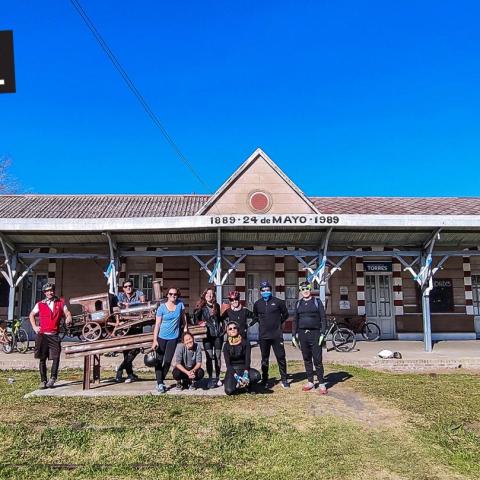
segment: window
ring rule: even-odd
[[[153,297],[153,274],[145,273],[137,273],[128,275],[127,279],[131,280],[135,288],[143,292],[145,296],[146,301],[151,301]]]
[[[285,300],[287,308],[290,314],[294,312],[296,303],[299,297],[298,284],[298,273],[295,271],[285,271]]]
[[[42,286],[46,283],[48,278],[46,274],[27,275],[23,280],[21,290],[21,295],[20,316],[25,317],[29,315],[31,311],[35,304],[43,298],[42,293]]]
[[[9,294],[9,290],[10,288],[8,283],[4,277],[0,278],[0,307],[8,307]]]
[[[480,275],[472,275],[472,285],[473,305],[474,315],[480,315]]]
[[[433,288],[430,293],[430,307],[432,313],[454,312],[453,283],[451,279],[438,279],[433,281]]]

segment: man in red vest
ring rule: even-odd
[[[39,368],[41,379],[40,389],[52,388],[57,380],[61,349],[61,342],[59,336],[59,328],[61,320],[65,318],[67,326],[71,324],[72,320],[72,316],[64,302],[63,298],[60,298],[55,295],[55,285],[47,282],[42,288],[46,298],[36,304],[29,316],[32,327],[36,334],[35,351],[35,358],[40,359]],[[51,377],[47,382],[47,359],[52,360]],[[35,318],[38,314],[39,321],[37,326]]]

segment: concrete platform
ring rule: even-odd
[[[199,388],[193,391],[189,390],[184,390],[180,391],[174,388],[175,383],[170,382],[171,387],[168,389],[166,394],[160,394],[155,390],[156,382],[152,379],[142,380],[130,383],[130,384],[114,382],[113,378],[103,380],[100,384],[92,384],[91,390],[82,390],[82,381],[59,381],[54,388],[50,389],[36,390],[25,395],[24,398],[41,397],[124,397],[132,397],[148,395],[189,396],[203,396],[212,397],[225,396],[224,390],[223,386],[212,389],[207,389],[207,384],[206,380],[199,381]]]
[[[354,351],[345,353],[330,350],[332,342],[328,342],[328,351],[324,350],[324,362],[343,365],[349,365],[391,371],[420,371],[462,368],[476,370],[480,370],[480,340],[461,341],[457,340],[442,341],[435,343],[432,353],[425,352],[423,342],[419,341],[403,341],[391,340],[374,342],[358,341]],[[33,351],[23,354],[13,353],[7,355],[0,351],[0,370],[21,369],[34,370],[38,368],[38,362],[33,355]],[[66,358],[62,355],[60,369],[83,369],[83,358]],[[113,370],[119,365],[123,356],[120,354],[114,357],[102,356],[102,369]],[[402,360],[382,360],[376,354],[383,349],[398,351],[402,354]],[[302,361],[301,352],[297,349],[293,348],[290,342],[284,342],[288,361]],[[260,354],[258,346],[253,345],[252,350],[252,367],[259,369],[260,365]],[[143,363],[143,355],[139,355],[134,362],[134,369],[141,371],[146,369]],[[270,358],[271,363],[276,362],[273,353]]]

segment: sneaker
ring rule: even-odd
[[[306,384],[302,387],[302,391],[305,392],[311,391],[315,387],[314,383],[310,382],[306,382],[308,383]]]
[[[319,384],[318,391],[319,394],[324,395],[328,393],[328,392],[327,388],[325,384]]]
[[[181,381],[177,381],[175,388],[178,392],[179,391],[183,390],[183,385]]]
[[[55,384],[56,380],[56,378],[52,377],[46,384],[46,388],[53,388]]]
[[[124,380],[123,377],[123,373],[122,371],[118,371],[116,372],[115,381],[116,383],[120,383]]]
[[[264,388],[266,388],[268,384],[268,378],[262,378],[261,382],[261,386]]]
[[[157,384],[157,386],[156,388],[158,393],[162,393],[160,394],[166,393],[167,390],[165,384],[161,383],[162,384]]]
[[[131,382],[136,381],[140,378],[137,375],[133,374],[132,375],[128,375],[125,381],[125,383],[133,383]]]
[[[284,389],[286,389],[290,388],[290,385],[287,380],[283,380],[282,379],[281,384]]]
[[[223,384],[222,380],[221,379],[217,379],[215,384],[217,387],[221,387]]]
[[[215,380],[212,378],[210,378],[208,379],[207,388],[210,389],[214,388],[215,384]]]
[[[197,386],[193,383],[191,383],[188,388],[189,391],[195,391],[197,390]]]
[[[39,389],[42,390],[46,389],[47,387],[47,383],[46,381],[42,381],[39,386]]]

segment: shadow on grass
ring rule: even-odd
[[[332,372],[325,375],[324,378],[328,388],[330,389],[339,383],[343,383],[353,377],[353,375],[347,372],[343,371],[336,372]],[[307,377],[305,372],[297,372],[290,375],[291,381],[293,383],[306,381]]]

